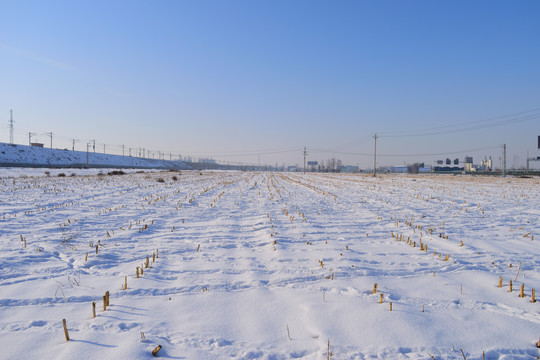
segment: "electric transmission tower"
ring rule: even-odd
[[[377,139],[378,137],[376,133],[374,136],[374,161],[373,176],[376,177],[377,166],[376,163],[376,157]]]
[[[51,132],[47,133],[46,133],[50,138],[50,146],[52,150],[52,147],[53,133]]]
[[[14,138],[13,134],[14,130],[13,111],[14,110],[10,110],[10,120],[9,124],[10,128],[10,144],[13,144],[14,142]]]
[[[303,174],[305,174],[306,164],[306,159],[307,153],[308,155],[307,149],[308,148],[304,147],[303,155],[304,157],[304,161]]]
[[[29,146],[31,146],[31,137],[34,135],[36,135],[36,133],[29,132],[28,134],[29,138]]]

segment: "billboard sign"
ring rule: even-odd
[[[316,166],[318,165],[318,161],[309,161],[308,160],[307,165],[312,166]]]

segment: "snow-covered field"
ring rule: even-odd
[[[336,174],[251,173],[231,172],[172,172],[132,173],[124,176],[92,175],[43,176],[43,170],[0,171],[0,359],[150,359],[153,348],[162,345],[157,357],[175,359],[478,359],[490,359],[539,359],[540,352],[535,345],[540,336],[540,301],[531,303],[532,288],[540,289],[540,179],[451,176],[371,176]],[[103,294],[110,291],[110,306],[103,312]],[[71,340],[66,343],[61,319],[65,319]],[[92,318],[92,302],[96,302],[96,317]],[[137,266],[145,273],[136,277]],[[513,281],[513,292],[509,292],[509,280]],[[518,296],[523,284],[525,297]]]

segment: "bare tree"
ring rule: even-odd
[[[415,163],[413,164],[408,166],[407,169],[408,173],[413,174],[418,174],[420,169],[421,165],[420,163]]]

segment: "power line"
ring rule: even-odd
[[[491,150],[497,148],[499,148],[499,146],[492,146],[490,147],[478,148],[474,149],[455,151],[438,153],[416,154],[379,154],[376,156],[391,157],[404,157],[425,156],[439,156],[456,154],[469,153],[478,151]]]
[[[540,109],[533,109],[531,110],[499,116],[486,119],[438,127],[417,130],[413,131],[409,130],[400,134],[396,134],[397,132],[384,133],[379,137],[406,137],[427,136],[445,134],[469,131],[482,129],[499,126],[540,118]],[[463,127],[458,129],[448,130],[441,130],[444,129],[449,129],[457,127]],[[406,134],[411,132],[417,132],[412,134]],[[493,121],[493,120],[503,119],[498,121]],[[492,122],[485,124],[481,123]]]
[[[472,149],[456,151],[452,151],[437,153],[412,154],[381,154],[377,153],[377,157],[403,157],[426,156],[435,156],[450,155],[455,154],[466,153],[478,151],[489,150],[499,148],[499,146],[492,146],[488,147]],[[346,155],[363,156],[370,157],[374,156],[374,153],[367,153],[345,152],[331,152],[315,150],[309,148],[313,151],[336,154]],[[377,135],[377,139],[381,136]]]

